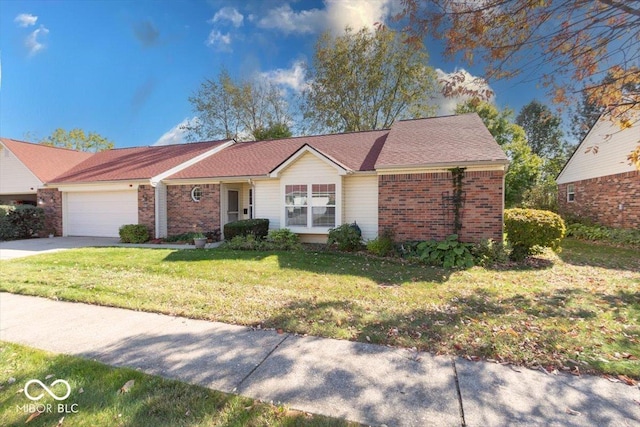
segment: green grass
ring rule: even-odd
[[[0,271],[0,290],[11,292],[173,314],[232,323],[283,329],[290,332],[416,348],[442,354],[456,354],[464,357],[491,359],[525,365],[597,373],[620,374],[640,379],[640,257],[637,250],[599,246],[567,239],[559,256],[550,252],[531,260],[525,265],[488,269],[478,267],[460,271],[445,270],[352,254],[324,252],[244,252],[218,249],[201,251],[183,250],[119,248],[88,248],[3,262]]]
[[[72,390],[67,400],[59,402],[47,394],[36,403],[41,414],[29,422],[29,426],[56,426],[63,416],[62,426],[182,426],[317,426],[354,425],[335,419],[307,414],[237,396],[214,391],[204,388],[145,374],[131,369],[109,367],[99,363],[68,356],[52,354],[0,341],[0,426],[23,426],[34,408],[23,408],[31,402],[25,395],[22,390],[28,380],[38,379],[48,385],[57,379],[67,380]],[[133,385],[126,394],[118,392],[129,380],[135,380]],[[66,387],[59,385],[51,389],[58,395],[64,394]],[[33,396],[43,391],[35,384],[28,389]],[[66,404],[63,408],[58,408],[59,403]]]

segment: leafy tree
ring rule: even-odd
[[[114,147],[114,143],[106,138],[94,132],[90,132],[87,134],[81,129],[75,128],[67,132],[63,128],[58,128],[52,132],[52,134],[46,138],[40,141],[40,144],[77,150],[81,151],[96,152],[111,149]]]
[[[524,130],[518,125],[513,122],[513,111],[506,109],[500,112],[494,105],[476,100],[472,100],[456,106],[456,114],[474,112],[478,114],[493,136],[506,153],[510,162],[505,178],[505,203],[509,208],[522,202],[524,192],[532,187],[539,178],[542,159],[532,152],[527,142]]]
[[[266,128],[259,128],[254,131],[254,136],[257,141],[263,140],[278,139],[291,137],[292,133],[288,125],[284,123],[272,123]]]
[[[418,43],[427,33],[436,38],[445,40],[445,54],[450,57],[462,57],[471,63],[479,57],[486,65],[487,78],[502,78],[542,70],[542,81],[555,102],[571,105],[574,95],[581,92],[588,98],[588,102],[598,106],[623,128],[638,120],[636,114],[640,109],[640,48],[640,2],[636,0],[578,0],[556,1],[506,0],[465,1],[450,0],[401,0],[403,8],[397,19],[406,19],[410,41]],[[640,146],[628,157],[640,167]],[[601,80],[600,84],[591,84],[592,80]]]
[[[216,80],[207,79],[201,84],[200,89],[188,98],[198,119],[184,126],[188,139],[223,139],[252,140],[257,139],[256,133],[264,132],[265,129],[285,125],[290,120],[287,104],[278,88],[272,83],[254,80],[234,81],[226,70],[222,70]]]
[[[339,132],[388,128],[396,119],[422,117],[432,114],[434,110],[431,100],[437,86],[433,69],[426,65],[428,56],[425,50],[405,43],[397,33],[380,27],[373,32],[365,28],[355,32],[348,26],[342,35],[334,37],[327,33],[323,34],[316,44],[313,67],[307,69],[306,76],[309,85],[303,94],[303,116],[310,120],[317,129]]]
[[[549,159],[559,156],[564,156],[566,150],[561,127],[561,118],[553,114],[547,106],[535,100],[533,100],[522,108],[516,118],[516,123],[523,128],[527,137],[528,143],[534,153],[543,158]]]

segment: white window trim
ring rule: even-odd
[[[199,186],[194,186],[191,190],[191,198],[193,202],[199,203],[202,197],[202,188]],[[200,194],[199,198],[196,198],[195,195],[196,190],[199,190]]]
[[[286,181],[281,180],[281,216],[280,220],[281,228],[287,228],[295,233],[302,234],[328,234],[329,230],[342,224],[342,180],[340,176],[339,179],[333,182],[325,180],[310,180],[306,182]],[[311,198],[308,196],[307,210],[307,227],[295,226],[287,226],[287,214],[285,201],[286,199],[286,185],[306,185],[308,195],[312,192],[312,184],[335,184],[335,223],[334,227],[312,227],[312,209]]]
[[[571,203],[575,202],[575,185],[573,184],[568,184],[567,187],[567,193],[566,198],[567,196],[567,202]]]

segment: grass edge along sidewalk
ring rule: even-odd
[[[0,341],[0,426],[23,426],[27,421],[30,426],[100,426],[104,425],[159,426],[307,426],[311,427],[356,426],[360,424],[293,410],[243,397],[142,373],[128,368],[115,368],[93,361],[66,355],[58,355],[16,344]],[[70,395],[62,401],[56,400],[36,384],[28,387],[28,393],[36,398],[41,392],[46,395],[36,402],[29,400],[24,393],[24,387],[30,380],[37,380],[49,385],[52,393],[61,398],[66,390],[64,381],[69,385]],[[58,380],[65,380],[52,386]]]

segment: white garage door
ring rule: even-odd
[[[138,212],[137,191],[111,191],[107,192],[66,192],[65,234],[71,236],[118,237],[120,226],[127,224],[138,224]]]

